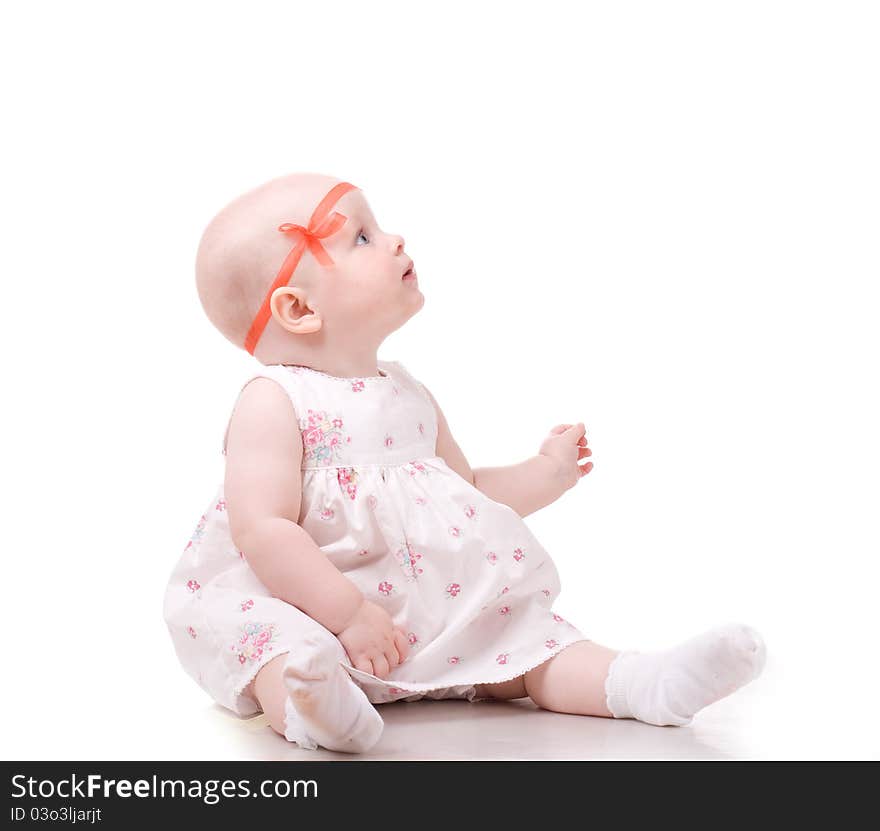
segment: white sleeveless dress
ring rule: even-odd
[[[372,703],[450,697],[475,699],[475,685],[514,679],[586,636],[551,609],[560,589],[558,573],[550,557],[514,509],[489,499],[436,456],[437,414],[426,391],[399,362],[378,361],[380,376],[344,379],[301,366],[259,366],[252,376],[272,378],[287,392],[297,415],[303,443],[301,512],[299,522],[335,566],[371,600],[383,607],[408,635],[410,656],[384,680],[341,662]],[[245,717],[261,710],[245,689],[262,666],[281,653],[295,660],[298,641],[319,625],[294,606],[270,595],[230,537],[222,483],[205,509],[172,574],[164,597],[164,615],[178,657],[186,671],[220,704]]]

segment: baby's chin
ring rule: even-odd
[[[408,280],[404,287],[404,302],[413,309],[412,314],[414,314],[425,305],[425,296],[420,287],[417,280],[410,282]]]
[[[413,293],[407,298],[407,303],[410,309],[409,314],[404,321],[411,319],[414,316],[424,307],[425,301],[425,296],[417,286],[408,287],[408,291]]]
[[[416,286],[405,286],[397,303],[393,304],[393,308],[397,312],[395,328],[399,328],[407,321],[417,314],[424,307],[425,301],[425,297],[421,290]]]

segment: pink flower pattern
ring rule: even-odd
[[[394,592],[394,585],[387,581],[381,581],[378,586],[378,591],[386,596],[388,596]]]
[[[407,541],[403,547],[397,549],[395,555],[405,574],[409,580],[415,580],[419,575],[423,573],[423,569],[417,566],[417,561],[422,558],[422,554],[415,551],[411,543]]]
[[[457,583],[451,583],[446,587],[447,599],[457,597],[461,590],[461,586]]]
[[[357,488],[357,482],[360,476],[356,469],[352,467],[346,468],[337,468],[337,478],[341,488],[353,501],[356,498]]]
[[[240,664],[258,661],[265,652],[271,652],[273,648],[272,643],[277,640],[277,624],[271,623],[249,622],[240,627],[241,636],[231,645],[230,649],[237,657]]]
[[[343,419],[336,417],[331,419],[327,412],[308,409],[306,416],[300,420],[300,424],[305,460],[314,462],[318,465],[329,465],[335,458],[339,458],[339,453],[343,444],[351,442],[351,437],[346,435],[343,430]]]

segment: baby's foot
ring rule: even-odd
[[[766,649],[760,634],[751,627],[739,624],[728,624],[717,627],[667,650],[645,653],[630,650],[619,653],[611,663],[605,685],[607,707],[616,718],[633,718],[656,725],[687,725],[699,710],[728,695],[759,676],[766,661]]]
[[[384,722],[361,688],[354,682],[339,662],[341,647],[333,648],[322,638],[310,638],[297,645],[289,654],[282,674],[289,694],[286,704],[285,737],[306,749],[314,749],[319,745],[330,750],[355,753],[364,752],[374,745],[380,737],[384,726]]]

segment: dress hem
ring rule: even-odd
[[[582,636],[563,643],[549,653],[543,659],[502,678],[497,678],[482,680],[458,680],[447,683],[425,682],[401,682],[382,679],[349,666],[340,660],[340,664],[352,676],[356,683],[358,679],[352,673],[359,673],[386,689],[395,688],[404,694],[400,698],[415,694],[422,694],[459,687],[472,687],[504,683],[515,679],[545,663],[573,644],[592,639]],[[244,676],[244,680],[239,680],[233,688],[232,695],[236,713],[244,719],[253,714],[242,714],[239,705],[239,698],[252,699],[244,694],[244,690],[253,680],[258,672],[272,659],[290,652],[290,647],[281,651],[275,652],[265,660],[257,664]],[[264,713],[259,702],[254,698],[255,713]],[[475,693],[468,699],[472,700],[477,697]]]
[[[497,678],[482,680],[457,680],[439,684],[435,682],[410,682],[382,679],[351,667],[342,662],[339,663],[351,674],[356,672],[366,677],[371,681],[378,683],[386,688],[397,688],[403,692],[424,693],[455,687],[462,687],[503,683],[521,676],[551,659],[573,644],[582,641],[592,640],[584,636],[580,636],[561,644],[541,660],[534,663],[527,667],[518,669],[514,673],[503,678]],[[353,675],[354,680],[358,679]]]

